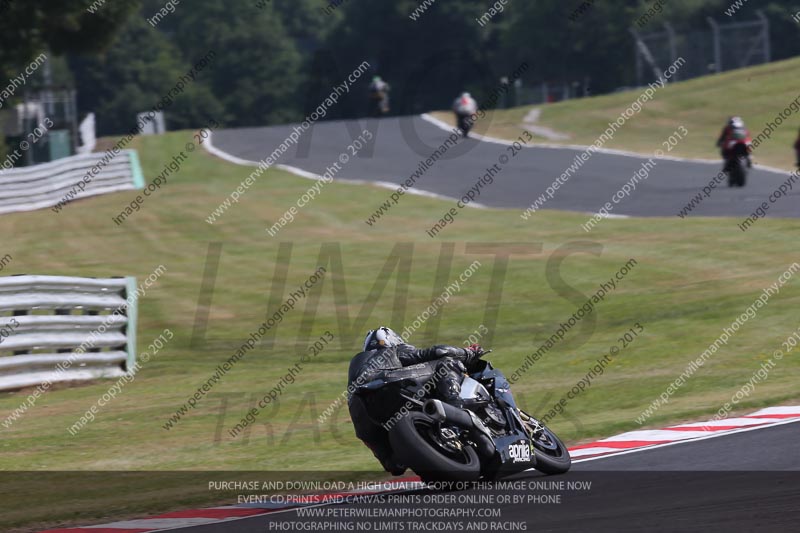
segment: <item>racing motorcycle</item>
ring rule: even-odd
[[[436,388],[427,385],[434,376],[436,363],[424,363],[386,372],[383,376],[360,387],[356,393],[369,394],[373,401],[368,402],[368,415],[386,428],[388,419],[394,423],[389,426],[389,441],[398,460],[416,472],[424,482],[492,480],[534,468],[547,475],[566,473],[572,464],[568,449],[554,433],[532,416],[508,404],[496,394],[495,385],[496,372],[488,361],[480,360],[470,367],[470,374],[463,377],[460,395],[461,406],[452,405],[437,397]]]
[[[370,90],[368,106],[368,114],[370,117],[377,118],[388,115],[390,111],[388,88],[381,90]]]
[[[742,187],[745,185],[749,166],[751,165],[749,157],[749,144],[747,139],[743,137],[738,137],[727,141],[725,148],[726,157],[724,171],[728,177],[728,186],[731,187],[737,186]]]

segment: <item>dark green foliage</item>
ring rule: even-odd
[[[499,86],[499,80],[524,63],[530,67],[522,78],[528,88],[543,82],[577,82],[588,78],[595,94],[635,84],[633,43],[629,30],[650,7],[659,4],[659,10],[640,31],[660,31],[668,21],[681,31],[707,30],[706,16],[722,22],[752,20],[762,8],[771,21],[773,58],[778,59],[800,54],[800,25],[790,16],[800,10],[800,0],[748,1],[731,18],[724,13],[734,0],[535,0],[507,0],[503,11],[481,25],[477,20],[497,3],[493,0],[437,0],[411,20],[421,0],[182,0],[154,26],[148,23],[169,0],[107,1],[92,15],[86,10],[95,0],[0,0],[0,70],[9,78],[42,50],[67,55],[79,92],[81,112],[96,111],[101,134],[120,133],[131,125],[136,113],[150,109],[196,61],[211,50],[217,54],[213,62],[167,110],[169,128],[202,127],[210,117],[226,126],[249,126],[302,120],[359,64],[367,60],[373,68],[327,115],[327,119],[365,115],[367,83],[373,74],[379,74],[391,84],[392,114],[446,108],[458,93],[467,89],[481,99]],[[67,72],[57,78],[70,79]]]
[[[15,76],[33,58],[47,49],[55,55],[81,51],[101,51],[117,36],[119,26],[139,7],[137,0],[115,1],[109,0],[93,15],[87,9],[95,0],[3,0],[0,4],[0,71],[3,79]]]

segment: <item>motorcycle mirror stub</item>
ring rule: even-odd
[[[379,389],[380,388],[384,385],[384,381],[379,379],[378,379],[371,381],[359,387],[359,389],[366,390],[370,390],[370,391]]]

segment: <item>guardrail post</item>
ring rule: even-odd
[[[28,315],[28,311],[26,310],[14,310],[12,314],[14,316],[23,316]],[[13,355],[23,355],[29,353],[27,350],[21,350],[17,351],[12,351]]]
[[[127,349],[126,372],[133,373],[135,367],[137,352],[136,335],[138,319],[138,303],[136,277],[126,277],[126,289],[124,293],[124,297],[127,303],[126,309],[126,313],[128,320],[126,328]]]

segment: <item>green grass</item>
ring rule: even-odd
[[[796,81],[800,58],[787,60],[671,84],[657,92],[655,98],[645,104],[641,112],[626,122],[604,147],[634,151],[650,155],[660,147],[680,126],[687,128],[690,135],[668,154],[693,158],[716,159],[720,156],[715,143],[728,117],[732,115],[742,115],[754,138],[800,95]],[[638,98],[642,91],[639,89],[591,98],[571,100],[543,106],[539,124],[569,135],[571,139],[560,142],[537,137],[539,141],[554,144],[592,145],[609,125]],[[754,162],[786,169],[794,169],[796,160],[793,148],[800,126],[800,113],[795,112],[754,153]],[[476,131],[501,138],[517,139],[523,127],[523,119],[535,105],[488,112],[486,118],[476,124]],[[450,113],[439,112],[438,117],[453,123]]]
[[[141,301],[138,342],[142,350],[167,327],[176,336],[96,418],[74,438],[66,430],[114,381],[57,387],[2,435],[2,470],[237,470],[356,471],[379,474],[370,452],[355,438],[346,410],[322,425],[315,419],[344,390],[349,359],[358,351],[365,329],[386,322],[400,330],[430,304],[441,254],[453,246],[453,265],[441,282],[449,282],[477,258],[483,265],[443,310],[435,337],[424,328],[411,337],[414,344],[460,343],[482,323],[495,265],[493,255],[476,254],[475,243],[483,243],[483,251],[519,251],[519,243],[541,244],[539,253],[511,255],[505,275],[490,359],[508,374],[631,257],[639,263],[596,310],[594,331],[573,330],[513,387],[523,407],[543,411],[568,391],[635,321],[646,330],[584,394],[568,403],[568,414],[550,424],[570,444],[640,427],[634,419],[768,286],[798,258],[790,243],[799,227],[796,220],[761,220],[745,234],[736,229],[734,219],[606,219],[592,232],[592,244],[603,252],[570,252],[564,245],[587,242],[581,226],[587,215],[544,211],[526,223],[516,210],[467,210],[434,242],[424,234],[450,203],[411,195],[372,229],[362,221],[388,196],[385,189],[334,183],[274,239],[265,232],[312,183],[280,171],[270,170],[212,227],[204,219],[252,170],[219,161],[201,150],[121,228],[111,221],[136,194],[129,191],[75,202],[58,215],[49,210],[3,216],[4,232],[0,253],[15,258],[2,274],[32,273],[89,276],[133,275],[142,280],[162,263],[168,270]],[[800,301],[800,280],[793,280],[648,421],[648,426],[709,416],[727,401],[799,325],[795,313]],[[304,281],[317,267],[322,244],[340,243],[343,263],[342,276],[332,274],[312,291],[319,300],[315,319],[305,316],[305,301],[278,326],[274,346],[251,352],[170,432],[161,426],[265,318],[281,242],[293,243],[286,290]],[[164,487],[113,507],[101,496],[80,516],[69,510],[69,493],[44,508],[22,500],[4,526],[35,520],[88,520],[114,509],[114,516],[176,508],[217,498],[201,488]],[[282,395],[279,410],[265,410],[248,436],[231,439],[226,433],[251,406],[252,400],[269,391],[308,345],[328,329],[337,340],[309,364]],[[377,299],[370,292],[393,247],[400,241],[412,246],[405,315],[393,322],[395,278]],[[800,365],[792,354],[738,408],[742,410],[796,401]],[[197,349],[190,346],[207,250],[211,242],[224,243],[206,339]],[[189,131],[136,139],[148,181],[192,138]],[[2,419],[22,402],[29,391],[0,394]],[[618,95],[595,100],[608,110],[629,99]],[[680,122],[669,110],[661,111],[664,132]],[[346,283],[346,292],[332,290],[333,280]],[[616,143],[636,138],[626,130]],[[227,415],[221,422],[219,412],[227,400]],[[668,90],[688,92],[688,83]],[[589,107],[589,100],[568,104]]]
[[[441,246],[423,233],[448,203],[410,196],[385,221],[369,229],[362,220],[387,195],[386,190],[334,183],[279,236],[281,241],[295,243],[286,286],[297,285],[316,269],[321,243],[341,242],[348,306],[334,300],[330,279],[314,289],[321,297],[310,337],[297,337],[304,311],[301,304],[277,329],[275,347],[251,352],[196,408],[169,432],[160,426],[264,318],[279,244],[264,231],[311,183],[278,171],[270,171],[219,222],[210,227],[203,218],[250,172],[197,152],[176,178],[120,229],[110,221],[134,193],[111,194],[71,205],[61,214],[43,211],[5,216],[9,233],[2,246],[15,257],[7,272],[98,276],[126,274],[143,278],[161,263],[168,270],[140,303],[140,348],[169,327],[177,337],[141,371],[136,380],[79,435],[71,438],[65,430],[112,382],[105,381],[67,388],[48,394],[4,435],[0,465],[6,469],[122,469],[373,468],[368,451],[350,438],[351,424],[342,416],[336,428],[347,437],[338,441],[329,437],[330,427],[320,427],[320,439],[313,447],[300,446],[313,437],[314,417],[308,404],[285,441],[263,446],[265,427],[256,426],[248,444],[225,437],[214,443],[220,401],[224,394],[267,392],[299,357],[296,351],[329,329],[338,337],[287,390],[279,414],[269,419],[277,435],[286,429],[308,393],[319,414],[345,387],[347,363],[359,347],[363,329],[392,319],[394,280],[366,319],[352,326],[352,337],[341,335],[336,313],[348,313],[353,322],[396,241],[411,241],[414,249],[408,289],[407,321],[429,305]],[[798,224],[793,220],[764,220],[744,234],[728,219],[605,220],[591,235],[603,254],[575,253],[566,258],[560,273],[567,284],[588,296],[631,257],[640,263],[596,311],[596,331],[584,346],[570,350],[567,342],[554,348],[515,388],[532,404],[549,393],[561,394],[636,320],[646,326],[646,333],[590,391],[570,404],[570,413],[583,418],[584,432],[576,435],[564,421],[552,424],[570,440],[600,436],[617,427],[634,427],[633,418],[664,386],[797,258],[785,241]],[[492,359],[509,372],[577,308],[578,296],[568,301],[547,284],[545,268],[565,243],[586,239],[580,227],[586,215],[544,211],[533,223],[523,222],[514,210],[468,210],[443,235],[456,245],[450,281],[477,257],[484,265],[444,310],[436,340],[417,333],[411,340],[423,344],[436,341],[458,343],[482,323],[493,267],[493,256],[465,253],[465,243],[542,243],[542,253],[512,256],[506,273]],[[680,394],[653,419],[654,423],[713,411],[798,324],[790,309],[800,301],[800,287],[793,281],[697,377],[707,385]],[[206,344],[194,350],[189,347],[209,241],[224,243]],[[189,139],[183,132],[139,141],[146,173],[150,175]],[[754,405],[791,396],[797,365],[788,359],[752,401]],[[245,398],[230,397],[225,429],[249,408]],[[20,404],[25,393],[2,393],[0,405],[5,413]],[[599,397],[607,397],[617,408],[611,413]]]

